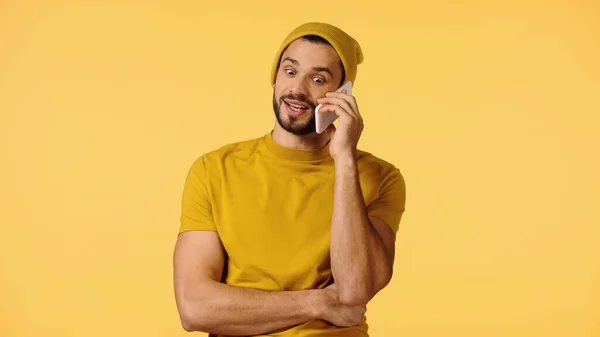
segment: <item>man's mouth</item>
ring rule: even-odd
[[[284,100],[284,104],[285,103],[293,110],[298,112],[306,110],[307,110],[311,107],[307,104],[299,101],[291,100]]]

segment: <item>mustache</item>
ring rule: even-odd
[[[297,96],[292,94],[288,94],[280,97],[280,103],[283,103],[283,100],[286,99],[291,99],[299,101],[305,103],[313,110],[317,109],[316,108],[316,104],[313,102],[309,100],[304,96]]]

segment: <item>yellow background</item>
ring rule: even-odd
[[[367,308],[372,336],[449,337],[587,337],[600,335],[600,4],[596,1],[362,1],[240,2],[192,1],[3,1],[0,9],[0,337],[46,336],[186,336],[179,323],[173,296],[171,254],[178,227],[179,203],[185,174],[196,156],[226,143],[263,135],[273,126],[269,72],[274,53],[288,31],[306,20],[323,20],[338,25],[357,38],[366,54],[354,89],[366,126],[359,146],[400,166],[407,182],[407,210],[399,232],[394,280]]]

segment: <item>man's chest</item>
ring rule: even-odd
[[[262,171],[238,170],[224,176],[219,187],[218,199],[213,201],[213,212],[218,230],[224,244],[233,253],[246,253],[250,251],[271,256],[275,254],[290,258],[309,244],[327,244],[333,205],[333,190],[334,178],[332,174],[322,171],[300,172],[296,175]]]
[[[224,169],[218,183],[212,187],[212,210],[216,226],[237,280],[247,280],[250,284],[261,279],[272,279],[281,287],[300,285],[310,287],[315,282],[326,279],[330,272],[329,254],[331,219],[334,206],[334,191],[335,173],[333,168],[309,167],[293,170],[282,170],[278,168],[244,169]],[[376,192],[368,181],[361,186],[367,201]]]
[[[317,171],[300,175],[267,174],[255,171],[244,170],[229,173],[221,179],[218,193],[212,193],[219,196],[212,202],[214,219],[220,237],[228,256],[234,280],[256,285],[266,279],[272,280],[280,288],[310,287],[329,274],[329,246],[331,217],[333,209],[333,176],[326,173]]]

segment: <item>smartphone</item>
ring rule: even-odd
[[[323,104],[319,104],[315,109],[316,129],[316,133],[320,134],[339,117],[335,112],[331,112],[320,114],[319,112]],[[352,95],[352,81],[348,81],[335,91],[337,92],[342,92],[344,89],[348,95]]]

